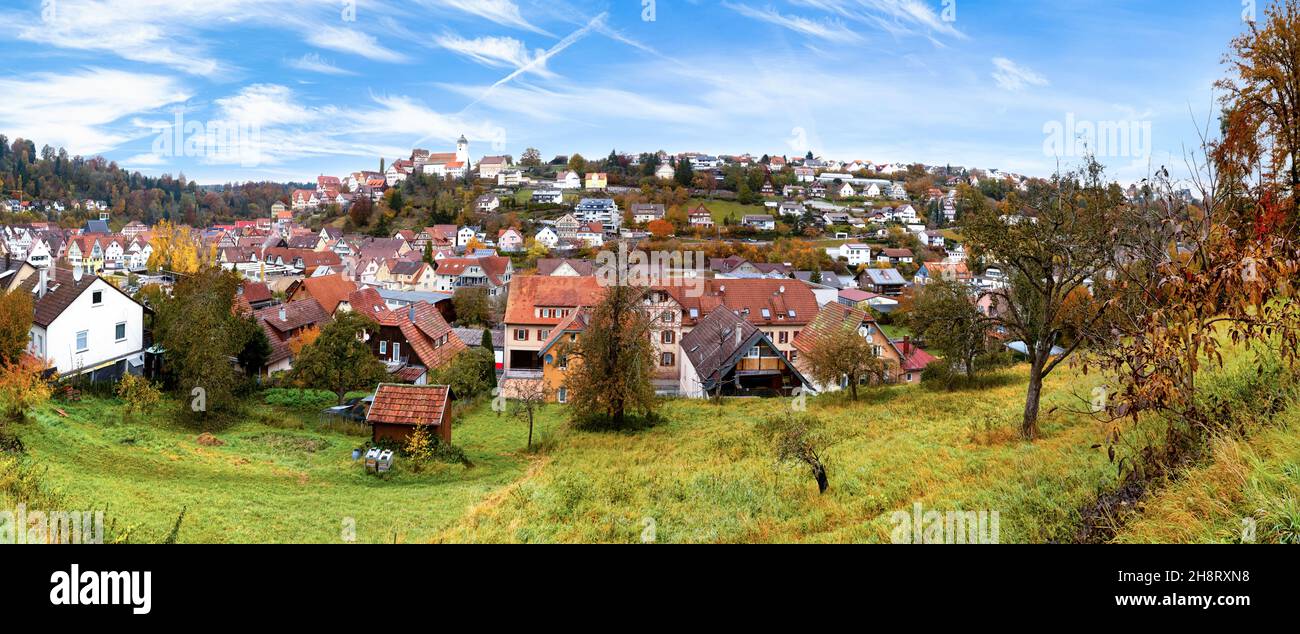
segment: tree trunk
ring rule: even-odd
[[[855,403],[858,399],[858,385],[855,377],[850,377],[849,385],[851,394],[851,400]]]
[[[1036,358],[1030,369],[1029,383],[1023,416],[1021,432],[1024,439],[1030,441],[1035,440],[1038,435],[1037,421],[1038,417],[1043,379],[1042,375],[1043,361]]]
[[[817,481],[819,489],[819,494],[824,494],[829,487],[828,479],[825,467],[818,461],[813,462],[810,466]]]
[[[529,451],[531,451],[531,445],[533,434],[534,420],[532,411],[530,410],[528,414],[529,418],[529,423],[528,444],[527,446]]]

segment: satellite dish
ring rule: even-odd
[[[73,269],[73,276],[74,282],[80,282],[83,276],[83,271],[81,265],[77,264]]]

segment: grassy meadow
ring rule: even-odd
[[[185,507],[181,542],[340,542],[346,517],[355,521],[356,542],[637,542],[652,534],[656,542],[889,542],[896,511],[998,511],[1000,542],[1070,541],[1082,507],[1117,484],[1116,469],[1094,444],[1102,441],[1103,429],[1086,416],[1068,411],[1084,407],[1096,380],[1063,368],[1046,382],[1041,440],[1025,444],[1016,435],[1025,387],[1023,366],[988,374],[981,387],[951,393],[913,386],[870,388],[853,404],[844,393],[808,398],[807,407],[840,440],[821,455],[829,470],[830,490],[820,495],[806,467],[779,464],[755,428],[765,417],[789,412],[792,400],[665,401],[660,409],[663,422],[651,428],[624,432],[585,431],[568,426],[563,406],[550,406],[540,414],[533,452],[526,451],[527,425],[477,404],[458,418],[452,437],[474,466],[437,464],[415,474],[404,464],[382,479],[368,474],[350,455],[367,437],[324,426],[311,409],[252,403],[246,420],[215,435],[223,445],[200,444],[197,431],[173,422],[167,406],[147,417],[124,420],[117,400],[88,398],[78,403],[50,403],[15,428],[46,491],[68,510],[101,509],[136,541],[159,541]],[[1291,408],[1249,440],[1218,442],[1213,458],[1147,499],[1146,512],[1121,530],[1115,541],[1231,541],[1244,515],[1260,516],[1261,542],[1296,536],[1300,409]],[[2,463],[15,460],[0,453],[0,509],[30,498]]]

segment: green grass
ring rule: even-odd
[[[998,510],[1002,542],[1038,542],[1069,537],[1078,509],[1100,486],[1114,483],[1114,471],[1103,454],[1090,448],[1102,435],[1093,422],[1057,411],[1043,420],[1044,439],[1031,444],[1018,441],[1015,431],[1024,388],[1019,369],[992,376],[990,389],[974,392],[938,393],[913,387],[871,389],[856,405],[839,396],[813,398],[808,411],[822,417],[837,434],[850,437],[826,452],[831,489],[821,496],[804,468],[775,466],[770,448],[753,431],[758,420],[789,410],[789,400],[730,401],[721,410],[707,402],[672,400],[662,410],[667,422],[644,432],[605,433],[559,429],[545,455],[545,464],[440,535],[440,541],[533,542],[637,542],[651,522],[659,542],[889,542],[892,514],[921,503],[930,510]],[[1050,380],[1044,411],[1071,401],[1067,390],[1085,388],[1090,381],[1063,373]]]
[[[714,222],[721,226],[729,217],[735,224],[739,224],[744,215],[773,215],[772,211],[763,205],[745,205],[734,201],[720,200],[712,200],[700,198],[691,198],[688,203],[687,213],[702,204],[711,211]]]
[[[1113,541],[1122,543],[1239,543],[1248,539],[1244,532],[1248,518],[1254,525],[1254,541],[1258,543],[1300,543],[1300,409],[1292,408],[1279,417],[1275,423],[1248,438],[1230,437],[1213,440],[1210,463],[1186,468],[1178,480],[1146,501],[1141,514],[1122,528]]]
[[[522,424],[484,409],[464,418],[455,429],[455,441],[464,447],[475,467],[439,464],[419,474],[397,471],[382,480],[366,474],[360,463],[351,461],[351,451],[368,438],[317,429],[315,415],[264,405],[250,405],[252,419],[215,434],[225,445],[208,447],[195,442],[199,432],[171,423],[163,411],[141,422],[122,422],[117,401],[88,399],[80,403],[47,405],[33,414],[33,421],[16,426],[32,460],[43,468],[45,484],[60,493],[72,509],[108,508],[108,517],[144,536],[164,534],[183,506],[187,510],[180,536],[183,542],[340,542],[344,518],[354,518],[358,542],[422,541],[449,525],[492,492],[524,475],[530,460],[523,452],[527,430]],[[13,502],[0,493],[0,507],[8,508]]]
[[[567,426],[563,407],[551,406],[539,416],[536,453],[524,452],[527,427],[480,404],[458,419],[452,436],[475,466],[440,465],[418,474],[400,467],[383,480],[367,474],[349,455],[366,438],[324,429],[310,411],[249,402],[249,419],[217,434],[223,446],[200,446],[195,431],[171,422],[171,403],[147,419],[123,422],[117,400],[88,398],[81,403],[45,405],[16,427],[45,483],[70,510],[102,508],[144,542],[166,533],[182,507],[187,509],[181,542],[339,542],[344,518],[355,518],[357,542],[639,542],[650,525],[658,542],[888,542],[895,512],[910,512],[916,502],[935,511],[998,511],[1001,542],[1040,542],[1070,539],[1081,507],[1116,482],[1116,469],[1094,444],[1103,442],[1105,428],[1067,409],[1085,406],[1096,379],[1063,369],[1046,381],[1041,440],[1026,444],[1016,434],[1025,391],[1023,365],[985,376],[980,388],[948,393],[915,386],[868,388],[856,404],[839,394],[808,398],[808,412],[823,419],[841,441],[824,452],[831,488],[821,496],[805,468],[778,465],[754,426],[768,416],[789,412],[790,399],[728,400],[721,407],[702,401],[665,400],[660,409],[664,422],[650,429],[617,433],[584,431]],[[1146,515],[1119,535],[1118,541],[1228,541],[1243,515],[1260,517],[1260,535],[1294,535],[1300,459],[1299,413],[1291,412],[1256,437],[1216,449],[1216,460],[1151,498]],[[0,468],[0,509],[20,501]]]

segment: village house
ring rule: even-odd
[[[877,262],[884,264],[896,265],[902,263],[910,263],[914,261],[914,255],[910,249],[902,248],[885,248],[879,254],[877,258]]]
[[[491,180],[497,179],[498,177],[509,165],[507,157],[503,156],[486,156],[479,161],[478,168],[479,178]]]
[[[563,204],[564,200],[564,192],[558,189],[540,189],[534,191],[531,196],[531,203],[540,204],[556,205]]]
[[[550,339],[552,332],[580,308],[594,306],[604,293],[595,277],[537,276],[521,276],[513,280],[503,321],[505,330],[505,373],[508,378],[540,379],[542,375],[542,359],[538,354]]]
[[[500,198],[494,194],[484,194],[476,199],[475,205],[478,212],[483,213],[490,213],[496,211],[501,205]]]
[[[745,215],[742,219],[742,225],[751,228],[762,231],[773,231],[776,227],[776,223],[775,218],[769,215]]]
[[[630,211],[634,222],[640,224],[645,224],[657,220],[664,219],[665,211],[664,205],[659,204],[636,203],[631,206]]]
[[[582,185],[582,180],[577,172],[569,170],[557,176],[556,187],[562,190],[572,190],[579,189]]]
[[[724,396],[790,396],[796,390],[810,385],[784,352],[778,349],[766,333],[725,305],[720,305],[696,322],[692,330],[681,338],[681,346],[684,351],[679,381],[679,394],[689,398],[705,398],[719,392]]]
[[[422,301],[392,309],[376,318],[377,330],[368,334],[367,340],[373,354],[387,365],[390,375],[400,382],[418,385],[426,384],[429,373],[449,363],[454,356],[468,348],[454,333],[437,307],[427,302]]]
[[[586,175],[585,184],[585,189],[590,190],[603,190],[608,188],[608,175],[604,173],[591,172]]]
[[[538,244],[542,244],[549,249],[555,248],[560,243],[560,238],[556,230],[550,226],[544,226],[535,234],[534,239]]]
[[[689,212],[688,217],[691,226],[708,229],[714,228],[715,225],[711,211],[706,208],[702,203],[693,210]]]
[[[842,258],[846,263],[852,267],[857,267],[869,263],[871,259],[871,246],[864,243],[844,243],[836,250],[828,250],[836,257]]]
[[[524,239],[521,233],[516,229],[513,227],[499,230],[496,242],[498,250],[504,253],[510,253],[522,251],[524,244]]]
[[[437,261],[435,273],[435,286],[433,290],[440,292],[453,292],[460,288],[485,288],[491,298],[505,292],[513,276],[513,264],[509,258],[498,256],[485,257],[445,258]]]
[[[885,269],[869,268],[862,271],[858,278],[860,287],[865,290],[890,297],[900,296],[906,286],[906,281],[896,269],[889,268]]]
[[[140,374],[143,368],[144,314],[147,309],[113,285],[95,275],[75,269],[41,268],[26,265],[20,268],[7,286],[33,295],[34,314],[29,334],[29,354],[56,370],[60,377],[87,375],[94,381],[119,379],[124,373]]]
[[[300,342],[304,332],[322,328],[331,321],[330,313],[316,300],[311,298],[259,309],[254,312],[254,317],[264,331],[271,346],[271,353],[259,374],[268,377],[276,373],[291,370],[294,355],[293,348],[296,340]]]
[[[931,262],[923,262],[913,280],[915,285],[922,286],[932,280],[947,280],[967,284],[973,281],[973,275],[964,262]]]
[[[886,367],[884,379],[885,383],[920,383],[921,371],[934,358],[907,342],[906,348],[895,344],[883,331],[875,320],[863,310],[834,303],[824,307],[817,317],[795,340],[795,347],[805,356],[818,345],[824,345],[829,340],[833,346],[834,338],[849,330],[867,341],[874,356],[882,360]],[[832,383],[820,383],[813,386],[818,392],[837,391],[848,387],[848,377],[841,377],[840,381]],[[809,373],[803,356],[794,364]]]

